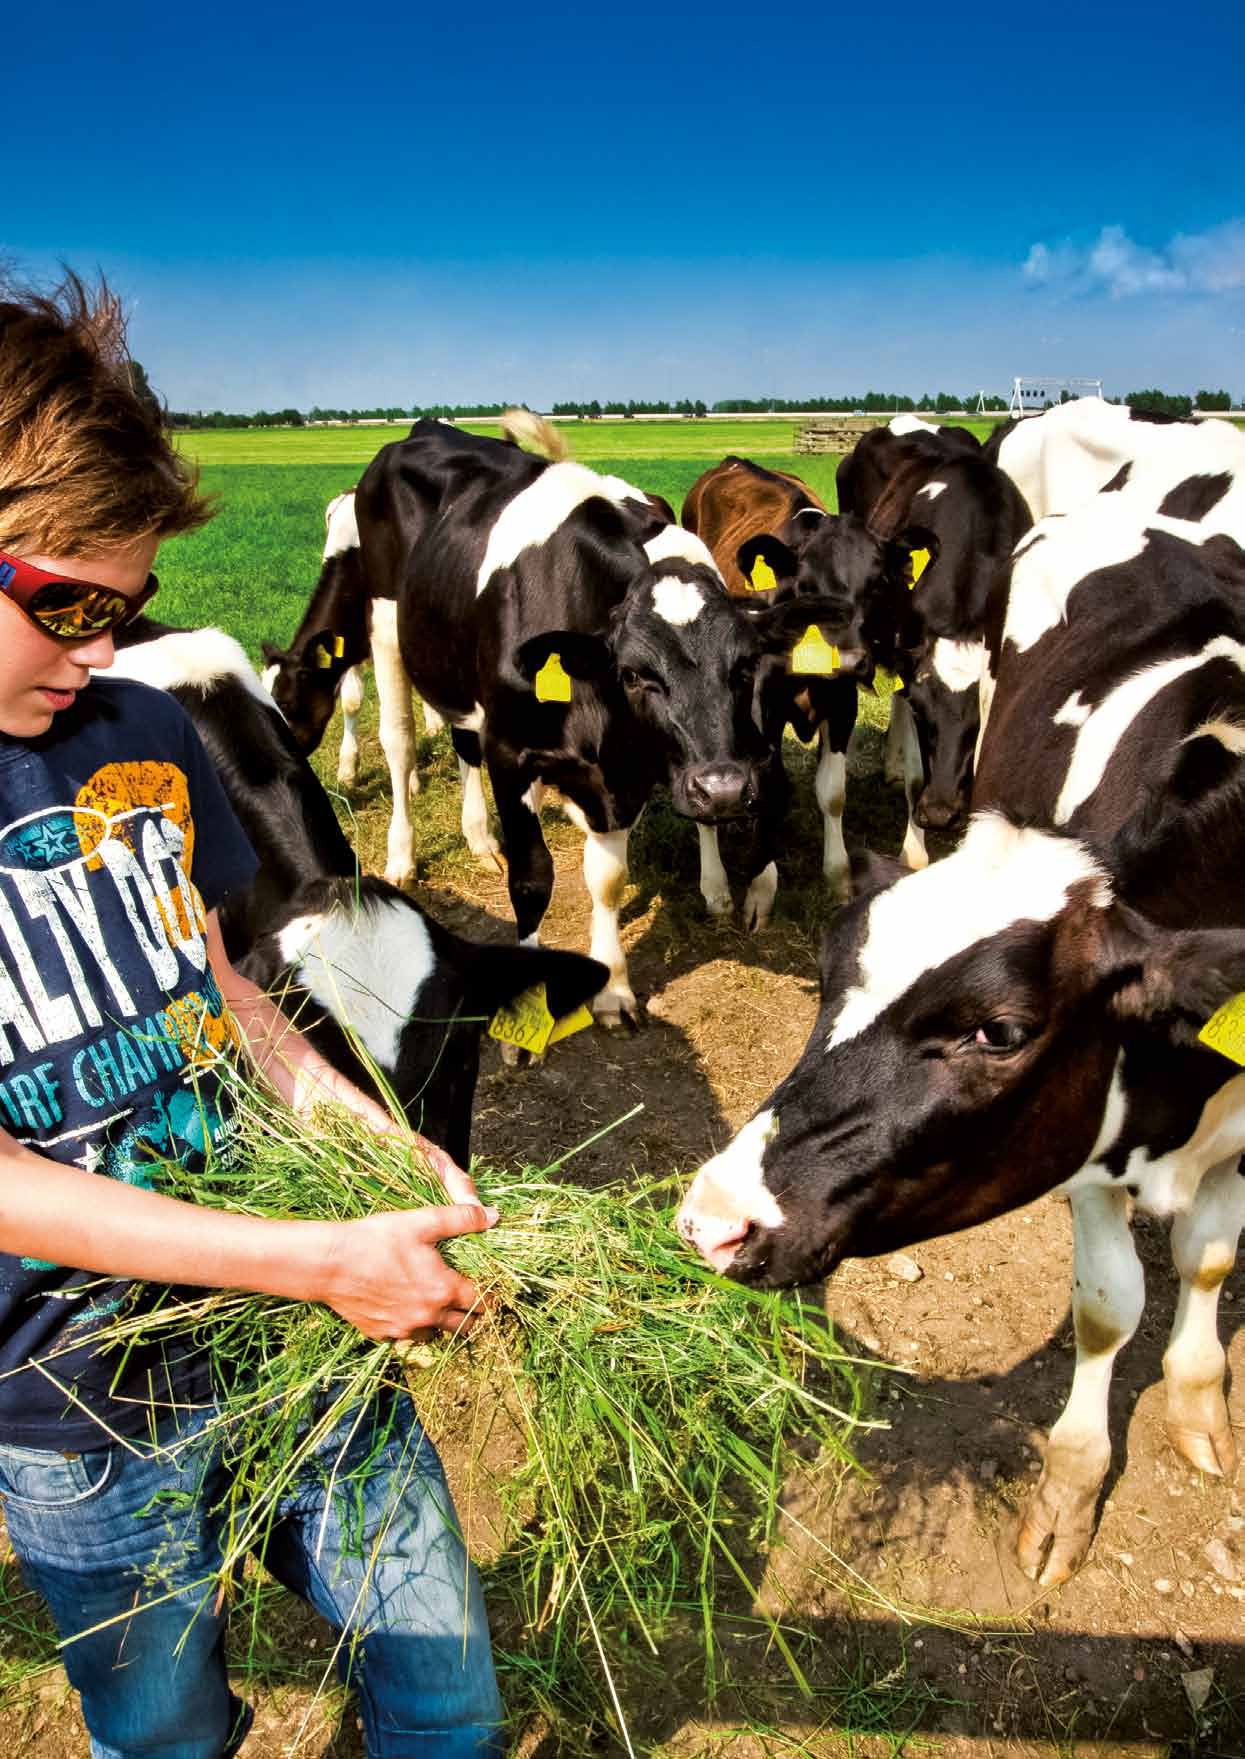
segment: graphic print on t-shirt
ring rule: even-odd
[[[155,1158],[193,1159],[232,1131],[215,1106],[215,1080],[196,1081],[222,1051],[236,1047],[239,1037],[208,966],[203,900],[189,877],[194,834],[186,775],[172,762],[111,763],[95,771],[66,806],[38,810],[0,829],[0,1124],[28,1145],[127,1182],[149,1184]],[[71,1157],[60,1146],[71,1139],[80,1145]]]

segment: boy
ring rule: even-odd
[[[326,1303],[369,1337],[400,1339],[473,1325],[478,1291],[440,1258],[437,1241],[492,1225],[468,1178],[440,1149],[411,1137],[442,1177],[453,1204],[341,1223],[266,1221],[197,1209],[148,1189],[152,1151],[193,1157],[207,1134],[228,1155],[233,1127],[226,1095],[202,1047],[243,1049],[297,1113],[330,1098],[387,1132],[393,1121],[319,1057],[225,955],[215,912],[228,891],[248,885],[256,863],[186,716],[164,693],[108,677],[113,629],[149,600],[159,542],[211,516],[151,403],[135,395],[117,301],[71,277],[49,298],[0,286],[0,1488],[11,1546],[56,1619],[97,1759],[215,1759],[238,1750],[251,1715],[229,1692],[223,1658],[224,1620],[200,1586],[221,1554],[214,1512],[225,1467],[199,1435],[213,1413],[205,1366],[197,1353],[152,1347],[118,1361],[92,1350],[92,1333],[134,1281],[240,1289]],[[500,1754],[500,1712],[479,1585],[461,1544],[441,1468],[406,1399],[394,1395],[327,1438],[266,1546],[266,1565],[348,1636],[368,1752],[380,1759]],[[353,1473],[351,1534],[324,1485]]]

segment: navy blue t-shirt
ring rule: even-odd
[[[190,721],[174,698],[143,684],[101,676],[36,740],[0,736],[0,1128],[41,1155],[131,1184],[151,1184],[154,1156],[198,1165],[208,1138],[226,1155],[235,1125],[213,1065],[219,1052],[237,1049],[237,1028],[223,1003],[206,957],[205,916],[231,891],[248,886],[257,864]],[[145,1434],[170,1398],[199,1397],[207,1386],[202,1361],[180,1352],[171,1365],[157,1347],[134,1350],[120,1369],[118,1353],[97,1349],[91,1335],[121,1307],[132,1285],[69,1267],[0,1252],[0,1442],[69,1451],[107,1444],[99,1421],[120,1434]]]

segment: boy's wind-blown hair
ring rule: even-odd
[[[148,537],[164,538],[197,528],[211,516],[213,506],[198,493],[198,470],[173,450],[159,405],[149,392],[135,389],[121,303],[102,280],[92,289],[69,271],[60,285],[44,294],[0,278],[0,548],[31,556],[86,557]]]

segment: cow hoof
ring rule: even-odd
[[[387,866],[384,872],[384,878],[387,883],[399,889],[410,889],[414,882],[415,876],[414,867],[406,864]]]
[[[444,719],[440,714],[425,703],[423,707],[423,717],[425,734],[430,737],[435,736],[443,730],[446,724]]]
[[[744,900],[743,915],[745,930],[751,933],[759,932],[766,927],[771,917],[777,890],[777,866],[771,862],[751,882]]]
[[[837,907],[851,902],[851,887],[850,874],[846,872],[822,870],[831,903]]]
[[[729,889],[724,892],[703,893],[706,909],[710,916],[717,918],[725,918],[731,916],[733,909],[733,899]]]
[[[613,988],[602,992],[593,1000],[592,1009],[595,1023],[608,1031],[618,1031],[625,1027],[635,1031],[640,1026],[640,1009],[633,992],[628,988]]]
[[[543,1065],[545,1060],[545,1052],[535,1053],[503,1041],[499,1045],[501,1060],[504,1067],[513,1070],[539,1067]]]
[[[1197,1469],[1211,1475],[1229,1479],[1236,1473],[1237,1451],[1231,1431],[1227,1426],[1208,1432],[1168,1423],[1165,1426],[1168,1439],[1175,1451]]]
[[[501,848],[494,838],[489,836],[482,840],[469,844],[470,851],[479,865],[504,877],[506,870]]]
[[[421,779],[417,770],[412,769],[408,781],[408,798],[414,800],[419,796],[421,789]]]
[[[1017,1542],[1017,1557],[1021,1570],[1032,1580],[1042,1587],[1055,1586],[1069,1579],[1085,1560],[1093,1536],[1097,1491],[1086,1492],[1070,1487],[1056,1489],[1044,1475],[1033,1495],[1021,1525]]]
[[[352,767],[348,769],[339,768],[336,777],[337,785],[343,789],[351,790],[355,787],[357,779],[357,767]]]

